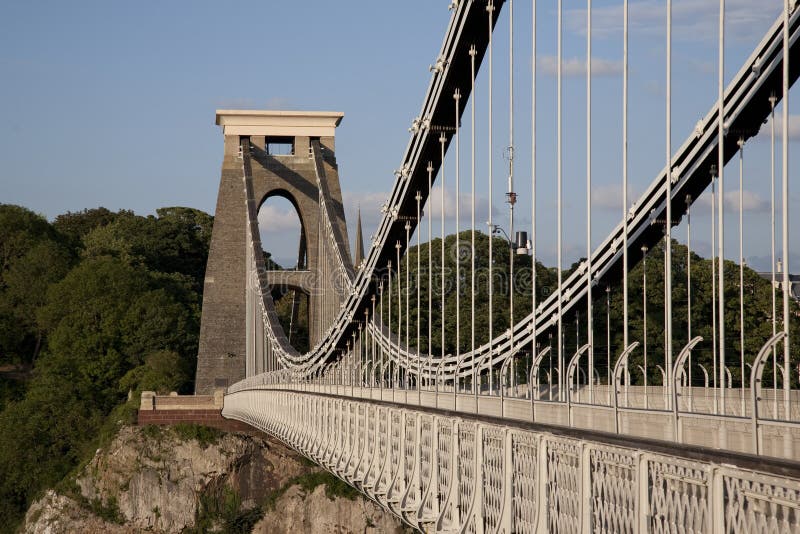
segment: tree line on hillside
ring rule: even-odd
[[[60,215],[51,222],[23,207],[0,204],[0,474],[0,523],[12,531],[31,502],[44,488],[51,487],[92,455],[105,425],[120,418],[127,399],[142,390],[191,392],[195,368],[203,281],[213,218],[202,211],[180,207],[160,208],[154,216],[141,217],[129,211],[112,212],[102,207]]]

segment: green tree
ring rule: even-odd
[[[64,280],[52,286],[48,292],[48,303],[40,310],[39,319],[49,333],[49,350],[44,359],[48,365],[59,368],[60,372],[71,377],[78,389],[93,397],[103,406],[114,400],[117,393],[117,381],[131,364],[125,361],[126,346],[123,340],[131,327],[125,321],[131,308],[146,290],[150,282],[144,269],[131,266],[115,258],[94,258],[85,260],[69,273]]]
[[[48,287],[63,278],[74,261],[74,256],[68,248],[56,241],[45,240],[36,244],[24,255],[16,260],[5,275],[6,288],[0,300],[0,307],[5,311],[4,316],[12,320],[13,324],[7,324],[7,328],[0,328],[0,346],[10,348],[12,359],[18,361],[29,363],[35,361],[43,345],[43,331],[36,319],[37,310],[45,304]],[[16,340],[7,340],[5,336],[17,336]]]
[[[5,286],[5,273],[13,264],[15,260],[24,255],[37,243],[44,240],[55,238],[56,233],[44,217],[40,216],[25,208],[19,206],[4,204],[0,204],[0,290]]]
[[[97,227],[84,236],[85,257],[114,256],[132,265],[141,265],[152,271],[183,274],[190,278],[196,291],[202,291],[203,280],[213,221],[212,217],[198,210],[176,207],[157,210],[158,216],[141,217],[128,212],[122,212],[109,224]]]
[[[57,216],[53,222],[55,229],[70,239],[74,245],[79,246],[83,238],[90,232],[96,228],[108,225],[116,219],[118,215],[125,214],[133,214],[129,211],[123,210],[118,213],[115,213],[103,207],[87,209],[76,212],[69,212]]]
[[[75,256],[69,247],[63,243],[63,239],[44,218],[20,206],[0,205],[0,295],[0,364],[28,365],[36,359],[43,345],[43,333],[36,321],[36,311],[44,302],[47,287],[62,278],[74,262]]]
[[[127,372],[120,380],[120,390],[138,393],[142,391],[155,391],[162,394],[166,394],[173,391],[188,393],[187,386],[191,384],[195,367],[187,365],[187,360],[176,352],[163,350],[150,353],[143,358],[143,363]]]
[[[11,532],[31,502],[43,488],[54,485],[68,473],[82,458],[92,454],[87,446],[102,420],[103,413],[92,403],[85,400],[75,384],[53,373],[45,372],[35,378],[24,399],[7,407],[0,415],[0,473],[4,473],[0,480],[0,524]]]
[[[199,211],[186,208],[167,208],[150,217],[139,217],[130,212],[111,213],[103,208],[59,216],[54,226],[30,211],[14,206],[0,206],[0,255],[0,357],[33,362],[34,368],[26,389],[14,388],[0,371],[0,489],[0,525],[13,530],[32,499],[93,454],[104,421],[125,400],[129,390],[191,391],[196,357],[202,283],[212,218]]]
[[[392,293],[391,298],[392,331],[397,332],[398,314],[403,318],[399,325],[401,339],[405,342],[407,321],[409,344],[416,347],[417,325],[419,316],[420,343],[427,352],[429,325],[431,333],[430,339],[433,354],[440,354],[442,349],[442,323],[444,320],[445,354],[456,354],[456,339],[462,353],[472,349],[472,315],[471,311],[473,278],[475,289],[475,347],[489,342],[489,325],[491,320],[494,337],[502,334],[511,322],[510,303],[511,288],[514,287],[514,322],[519,321],[531,312],[532,265],[530,256],[512,255],[508,241],[499,237],[493,238],[492,301],[492,313],[489,312],[489,236],[480,232],[476,233],[474,272],[472,266],[471,233],[466,231],[459,234],[459,248],[456,248],[456,235],[447,236],[444,243],[444,280],[442,276],[442,239],[435,239],[429,244],[409,247],[408,257],[402,259],[399,272],[391,272]],[[537,286],[537,298],[542,301],[554,285],[555,273],[538,262],[536,266]],[[383,273],[383,320],[386,325],[389,321],[389,272]],[[428,295],[430,291],[432,312],[430,326],[428,316]],[[510,274],[511,257],[514,262],[514,276],[512,281]],[[456,275],[457,271],[461,277],[457,292]],[[403,304],[398,311],[398,293]],[[409,300],[409,313],[406,315],[406,300]],[[421,303],[419,311],[416,305],[418,295]],[[432,261],[429,272],[429,253]],[[444,306],[441,304],[444,287]],[[419,287],[417,284],[419,260]]]

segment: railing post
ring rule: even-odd
[[[620,432],[620,421],[619,414],[618,397],[621,375],[624,371],[629,356],[638,346],[640,342],[636,341],[628,346],[622,353],[614,366],[613,376],[614,381],[613,402],[615,429],[616,434]],[[626,385],[629,380],[629,375],[626,374]]]
[[[726,532],[725,527],[725,494],[722,474],[718,467],[712,467],[709,475],[708,498],[711,508],[711,516],[710,514],[711,526],[710,531],[716,534],[723,534]]]
[[[753,440],[753,450],[755,454],[761,454],[762,445],[760,436],[760,432],[758,410],[758,403],[761,393],[761,389],[762,377],[767,358],[770,354],[772,348],[786,336],[785,331],[781,331],[772,336],[764,345],[759,352],[755,360],[751,369],[751,379],[750,383],[752,410],[751,416]],[[787,419],[789,419],[789,414],[785,414]]]
[[[684,372],[684,364],[686,360],[691,354],[692,349],[704,339],[700,336],[696,336],[683,348],[675,361],[672,373],[672,381],[671,385],[672,395],[673,433],[674,438],[678,443],[682,442],[682,437],[679,425],[678,384]],[[688,385],[691,389],[691,384]]]
[[[656,368],[661,372],[662,376],[662,398],[664,405],[664,409],[669,409],[668,402],[668,379],[667,370],[659,364],[656,364]]]
[[[541,363],[545,355],[547,355],[552,348],[548,346],[539,353],[536,356],[532,364],[528,379],[530,399],[531,401],[531,422],[535,422],[535,400],[539,400],[539,371]],[[536,391],[536,398],[534,399],[533,386],[535,385]]]
[[[573,425],[573,412],[572,408],[571,395],[573,384],[573,380],[577,366],[578,366],[581,355],[591,348],[591,344],[585,344],[574,354],[569,363],[567,372],[566,389],[566,399],[568,415],[568,423],[571,428]]]
[[[649,497],[650,493],[649,488],[649,457],[647,453],[639,452],[637,455],[636,467],[637,465],[637,497],[635,500],[637,525],[639,534],[645,534],[650,532],[649,524],[650,510]]]
[[[476,534],[484,534],[483,516],[484,518],[483,501],[484,473],[483,444],[483,426],[480,424],[476,424],[476,429],[475,433],[476,441],[475,447],[476,463],[475,477],[476,481],[476,485],[474,493],[475,504],[473,517],[476,517],[475,530]]]
[[[501,406],[501,412],[500,416],[501,418],[505,416],[504,411],[505,392],[504,379],[505,372],[509,364],[513,359],[513,355],[512,357],[507,358],[501,367],[499,378],[499,383]]]

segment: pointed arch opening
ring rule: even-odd
[[[265,197],[258,210],[258,222],[264,263],[268,271],[308,270],[308,253],[305,229],[297,206],[288,194],[277,190]],[[272,295],[280,323],[291,344],[299,351],[306,352],[309,346],[309,295],[300,288],[274,285],[272,289]]]

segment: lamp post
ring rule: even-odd
[[[512,360],[511,371],[512,378],[511,383],[513,388],[514,379],[516,375],[513,363],[513,356],[515,352],[514,341],[514,301],[513,297],[514,291],[514,255],[527,256],[532,247],[526,231],[517,231],[515,236],[516,240],[513,242],[503,228],[498,225],[492,225],[491,230],[492,236],[497,235],[499,231],[509,244],[510,249],[509,260],[509,324],[511,355]],[[513,207],[516,202],[516,194],[510,191],[507,195],[511,213],[511,222],[513,226]]]

